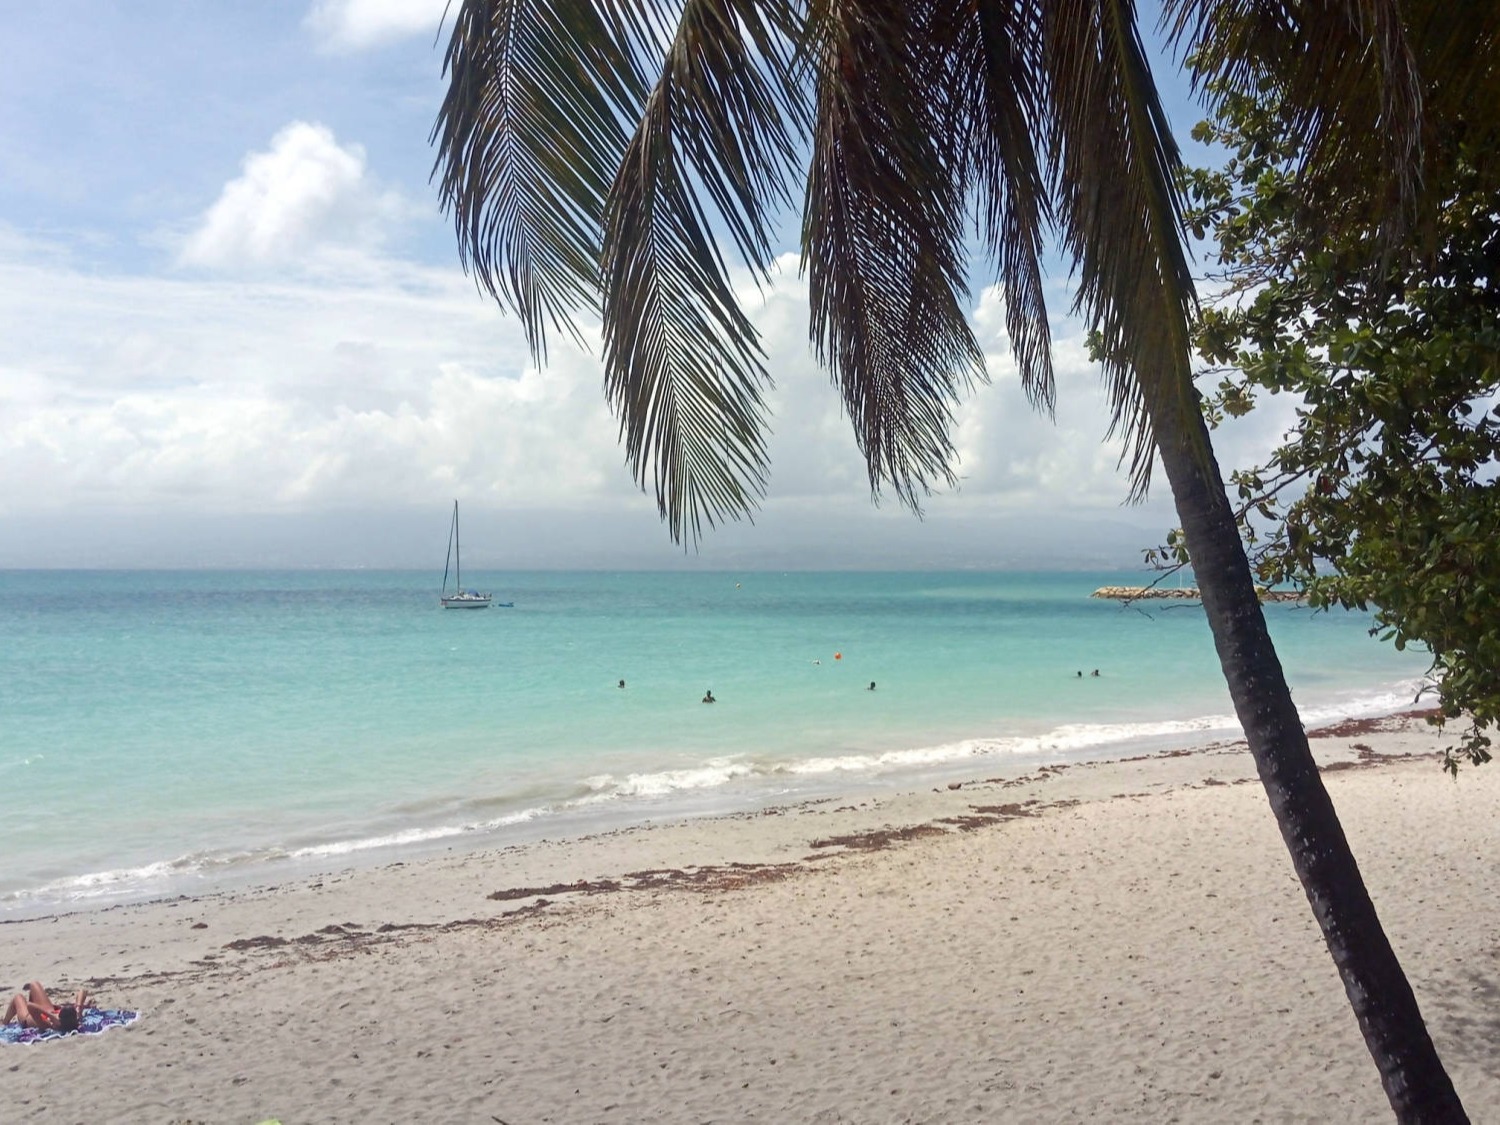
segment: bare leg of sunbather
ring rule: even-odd
[[[14,1021],[24,1027],[43,1029],[52,1028],[54,1019],[53,1009],[36,1004],[27,999],[25,995],[18,993],[11,1000],[5,1010],[3,1021],[6,1025]]]
[[[31,981],[22,990],[23,994],[27,995],[33,1005],[42,1006],[54,1010],[56,1006],[51,1000],[44,986],[39,981]]]

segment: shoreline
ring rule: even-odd
[[[219,845],[134,857],[117,867],[105,864],[35,886],[8,888],[0,902],[0,923],[186,897],[194,898],[301,881],[348,869],[365,870],[399,862],[419,862],[457,850],[479,854],[548,840],[580,838],[673,821],[759,815],[767,809],[823,800],[879,797],[890,792],[969,778],[978,773],[1017,773],[1048,765],[1109,761],[1167,749],[1213,745],[1239,732],[1232,714],[1203,713],[1183,719],[1144,719],[1060,724],[985,736],[957,735],[946,741],[832,753],[806,759],[738,752],[700,761],[661,762],[640,772],[607,773],[558,780],[559,796],[505,810],[502,814],[450,811],[464,803],[461,797],[440,799],[449,809],[437,819],[417,816],[404,825],[392,819],[396,806],[378,810],[366,834],[322,835],[322,829],[303,829],[281,842],[236,843],[232,831]],[[1383,686],[1364,696],[1304,710],[1306,721],[1325,725],[1335,716],[1409,712],[1407,684]]]
[[[0,917],[11,918],[281,882],[324,871],[596,831],[642,821],[740,810],[1009,770],[1012,755],[1058,760],[1121,756],[1123,739],[1149,735],[1155,745],[1205,741],[1238,733],[1201,611],[1146,613],[1086,599],[1088,590],[1120,575],[1043,573],[750,574],[731,581],[715,574],[538,575],[514,616],[445,614],[398,575],[270,575],[258,571],[184,584],[167,576],[111,575],[56,598],[42,582],[0,583],[22,627],[5,663],[18,717],[0,774],[34,797],[41,823],[68,823],[67,832],[40,832],[24,818],[0,829]],[[1409,706],[1421,675],[1418,657],[1372,641],[1361,613],[1312,614],[1281,607],[1267,612],[1305,723]],[[57,712],[55,667],[67,670],[72,708]],[[713,686],[718,706],[698,703]]]
[[[708,862],[684,862],[690,868],[755,868],[772,863],[744,856],[780,856],[800,848],[777,833],[745,828],[772,817],[795,821],[831,816],[840,829],[826,839],[808,841],[803,862],[887,847],[904,840],[977,829],[1017,817],[1039,815],[1048,809],[1196,785],[1208,787],[1257,781],[1243,738],[1223,739],[1132,754],[1111,754],[1118,747],[1102,746],[1100,756],[1048,761],[978,761],[980,775],[948,779],[963,763],[951,763],[926,785],[911,776],[855,779],[839,793],[738,809],[648,817],[594,830],[468,847],[434,841],[418,850],[375,862],[288,872],[286,878],[250,878],[248,882],[121,901],[54,906],[35,914],[0,918],[0,927],[55,922],[92,915],[294,894],[349,880],[380,879],[380,873],[434,864],[446,866],[517,861],[518,871],[536,870],[531,853],[542,853],[555,863],[555,852],[607,853],[619,844],[625,853],[657,854],[642,841],[668,837],[670,855],[706,851]],[[1382,715],[1342,719],[1307,732],[1322,775],[1416,759],[1424,753],[1406,748],[1410,740],[1446,741],[1448,736],[1431,732],[1424,721],[1436,709],[1414,708]],[[1157,775],[1143,793],[1103,793],[1109,783],[1091,784],[1085,778],[1139,770]],[[1019,799],[958,811],[969,795],[994,790],[1021,790]],[[1048,802],[1038,794],[1067,775],[1069,795]],[[864,824],[881,811],[905,822],[898,827],[867,828]],[[1363,739],[1400,734],[1398,745],[1375,751]],[[579,878],[576,889],[593,892],[632,887],[599,887]],[[505,901],[529,897],[507,889],[497,900]],[[667,868],[665,873],[687,883],[683,871]],[[567,889],[553,880],[550,891]],[[1425,751],[1439,761],[1440,750]],[[819,847],[844,849],[818,853]]]
[[[143,1009],[138,1024],[94,1038],[10,1049],[0,1088],[25,1107],[96,1120],[101,1105],[128,1107],[110,1119],[353,1121],[430,1114],[435,1095],[458,1121],[735,1120],[828,1121],[1358,1119],[1389,1115],[1377,1079],[1240,741],[1104,761],[1060,764],[906,789],[392,863],[262,887],[4,921],[12,974],[94,991],[106,1006]],[[1500,844],[1494,767],[1447,779],[1434,757],[1445,738],[1410,712],[1312,731],[1314,753],[1444,1060],[1474,1120],[1500,1115],[1500,1082],[1485,1059],[1500,952],[1488,938],[1500,916],[1500,880],[1482,860]]]

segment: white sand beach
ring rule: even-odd
[[[979,776],[956,787],[865,797],[339,873],[290,885],[7,923],[0,927],[9,987],[34,976],[67,991],[86,983],[106,1006],[142,1009],[135,1026],[63,1041],[0,1048],[0,1106],[65,1122],[598,1122],[1361,1121],[1389,1119],[1385,1097],[1242,746],[1226,744],[1123,761]],[[1500,765],[1445,777],[1433,755],[1444,739],[1419,720],[1401,717],[1335,728],[1314,742],[1341,818],[1442,1056],[1474,1121],[1500,1120],[1500,869]]]

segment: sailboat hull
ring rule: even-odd
[[[488,608],[492,601],[492,596],[487,594],[458,594],[441,597],[442,608],[455,609],[479,609]]]

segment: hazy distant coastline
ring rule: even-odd
[[[802,512],[777,508],[758,516],[755,524],[731,524],[714,530],[692,551],[673,545],[652,510],[642,507],[611,512],[496,512],[475,504],[464,508],[464,562],[473,571],[528,569],[762,570],[979,569],[1121,569],[1139,566],[1143,549],[1161,541],[1172,517],[1152,521],[1149,510],[1123,509],[1037,518],[930,512],[922,521],[899,509]],[[123,569],[441,569],[449,508],[438,503],[432,509],[298,514],[134,513],[115,510],[0,516],[0,568]]]

